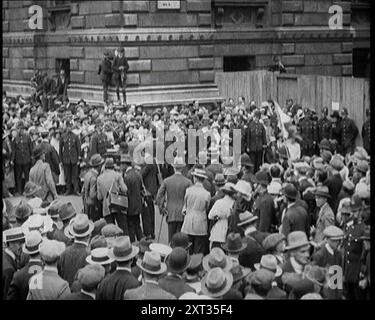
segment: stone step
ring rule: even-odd
[[[146,107],[164,106],[185,103],[190,103],[196,100],[203,104],[223,101],[225,98],[220,96],[218,88],[215,84],[205,84],[203,85],[185,85],[163,86],[131,87],[127,89],[127,100],[128,104],[141,104]],[[88,104],[103,104],[103,92],[101,86],[87,85],[73,85],[68,88],[68,95],[71,102],[76,102],[83,98]],[[32,91],[28,81],[15,81],[9,80],[3,82],[3,88],[7,93],[8,96],[16,96],[20,94],[26,97],[30,95]],[[113,101],[117,100],[114,87],[109,89],[109,99]]]

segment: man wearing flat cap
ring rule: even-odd
[[[112,69],[111,62],[109,58],[109,53],[110,52],[106,51],[104,53],[104,57],[100,65],[99,66],[98,73],[102,82],[103,88],[103,100],[106,106],[107,104],[108,106],[108,89],[110,85],[112,76]]]
[[[123,102],[122,104],[126,105],[126,83],[127,75],[126,75],[129,68],[129,65],[126,57],[125,56],[125,51],[123,47],[122,47],[118,49],[118,54],[114,59],[112,67],[113,69],[115,82],[116,86],[116,90],[117,98],[120,103],[120,98],[119,89],[121,85],[123,97]]]

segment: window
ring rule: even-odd
[[[356,77],[370,77],[370,49],[368,48],[356,48],[354,49],[353,50],[352,56],[353,64],[353,76]]]
[[[245,71],[255,70],[255,56],[230,56],[228,57],[224,57],[223,61],[224,65],[223,68],[224,72],[228,72]]]
[[[70,73],[70,60],[68,59],[56,59],[55,64],[55,71],[58,75],[59,74],[61,69],[65,70],[65,74],[69,79]]]

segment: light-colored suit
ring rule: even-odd
[[[127,193],[127,188],[123,179],[122,174],[113,170],[106,169],[97,179],[97,192],[98,192],[97,196],[99,201],[103,201],[103,217],[107,216],[111,213],[109,208],[109,204],[108,193],[113,182],[113,186],[112,191],[115,192]]]
[[[156,198],[156,202],[159,207],[162,207],[166,196],[167,200],[166,207],[168,213],[167,218],[167,222],[182,222],[184,218],[183,217],[181,212],[184,204],[184,200],[187,188],[189,188],[192,184],[192,182],[181,174],[177,173],[170,177],[166,178],[162,183],[158,191]]]
[[[64,298],[71,293],[68,282],[64,280],[58,275],[57,270],[52,270],[54,269],[47,266],[42,272],[31,277],[29,285],[29,292],[26,300],[55,300]]]
[[[333,212],[331,208],[327,202],[322,208],[321,206],[316,224],[316,231],[315,235],[314,240],[316,243],[320,243],[324,238],[323,232],[325,228],[332,225],[334,226],[335,224],[335,217]]]
[[[124,296],[124,300],[176,300],[175,296],[162,289],[158,284],[151,282],[147,282],[141,286],[134,289],[130,289],[125,292]]]
[[[57,198],[57,194],[55,185],[50,167],[48,163],[41,161],[43,160],[38,160],[32,168],[31,168],[29,176],[29,180],[34,183],[41,187],[41,189],[38,195],[41,199],[51,201],[53,200],[53,197]]]

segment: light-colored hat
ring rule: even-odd
[[[278,266],[277,261],[275,256],[270,254],[267,254],[262,256],[260,263],[258,263],[254,264],[255,269],[258,270],[262,268],[270,271],[274,273],[275,273],[275,277],[279,277],[282,273],[282,269]]]
[[[46,239],[40,244],[39,248],[39,252],[43,260],[47,262],[55,262],[60,255],[64,252],[66,247],[64,242],[53,240]]]
[[[30,255],[35,254],[39,252],[39,247],[43,240],[41,235],[38,231],[34,231],[34,230],[25,235],[27,236],[25,238],[25,242],[23,245],[22,250],[25,254],[29,254]]]
[[[339,228],[335,226],[329,226],[324,229],[323,234],[326,238],[328,238],[332,240],[339,240],[343,239],[344,235],[344,232]]]
[[[213,247],[209,254],[204,257],[203,256],[202,265],[204,269],[204,270],[208,271],[214,268],[218,267],[226,271],[230,270],[232,266],[232,261],[224,252],[221,248],[215,247]]]
[[[234,189],[238,192],[245,197],[247,198],[245,199],[250,199],[251,197],[252,188],[250,183],[244,180],[239,180],[235,186]]]
[[[194,177],[195,176],[202,178],[207,179],[207,175],[205,170],[203,169],[199,169],[195,168],[193,172],[191,173]]]
[[[149,246],[150,250],[159,254],[160,256],[165,258],[166,257],[172,252],[172,248],[169,246],[164,244],[158,243],[151,243]]]
[[[243,226],[251,223],[257,220],[258,218],[258,216],[254,215],[248,211],[246,211],[244,212],[239,214],[239,223],[237,223],[237,226]]]
[[[34,214],[29,217],[22,225],[23,230],[25,234],[25,235],[31,231],[35,230],[40,232],[42,235],[47,233],[53,230],[53,221],[50,216],[47,216],[38,214]]]
[[[90,264],[95,264],[106,265],[111,263],[115,260],[113,258],[109,257],[109,249],[106,247],[99,247],[92,250],[91,251],[90,255],[86,257],[86,262]]]
[[[208,296],[213,298],[220,297],[224,295],[229,291],[232,286],[233,282],[233,277],[231,273],[220,268],[216,267],[208,271],[208,272],[201,282],[201,289],[202,293]]]
[[[183,294],[179,297],[179,300],[211,300],[213,299],[208,296],[204,295],[200,295],[196,293],[192,292],[187,292]]]
[[[85,237],[92,233],[92,232],[94,228],[94,223],[90,220],[86,214],[77,214],[70,222],[68,226],[69,233],[73,236],[76,237]]]
[[[370,185],[368,185],[364,182],[360,182],[356,185],[355,190],[355,194],[356,194],[362,199],[369,199],[370,197]]]
[[[108,256],[114,260],[117,261],[128,261],[135,257],[139,253],[139,249],[137,246],[133,246],[131,243],[129,236],[121,236],[117,238],[112,242],[112,247],[109,251]]]
[[[302,231],[294,231],[288,234],[288,241],[287,239],[288,244],[285,248],[285,251],[293,250],[298,248],[306,246],[310,246],[310,241],[308,241],[306,233]]]
[[[137,263],[138,267],[145,272],[149,274],[158,275],[165,273],[167,269],[167,267],[165,263],[161,262],[161,259],[160,254],[154,251],[146,251],[144,255],[143,260],[138,260]]]
[[[89,288],[90,289],[95,289],[100,282],[102,281],[105,276],[105,270],[101,265],[97,264],[92,264],[94,265],[89,264],[84,267],[78,271],[77,278],[78,281],[81,285],[83,289]]]
[[[23,231],[23,228],[19,227],[15,227],[15,228],[8,229],[4,231],[3,232],[3,240],[6,244],[7,243],[15,241],[19,241],[25,239],[25,235]]]
[[[174,157],[173,167],[178,168],[184,168],[186,166],[185,163],[184,159],[181,157],[176,157],[175,159]]]
[[[273,195],[277,195],[281,194],[282,188],[282,184],[276,181],[271,181],[271,183],[267,186],[267,190],[269,194]]]

